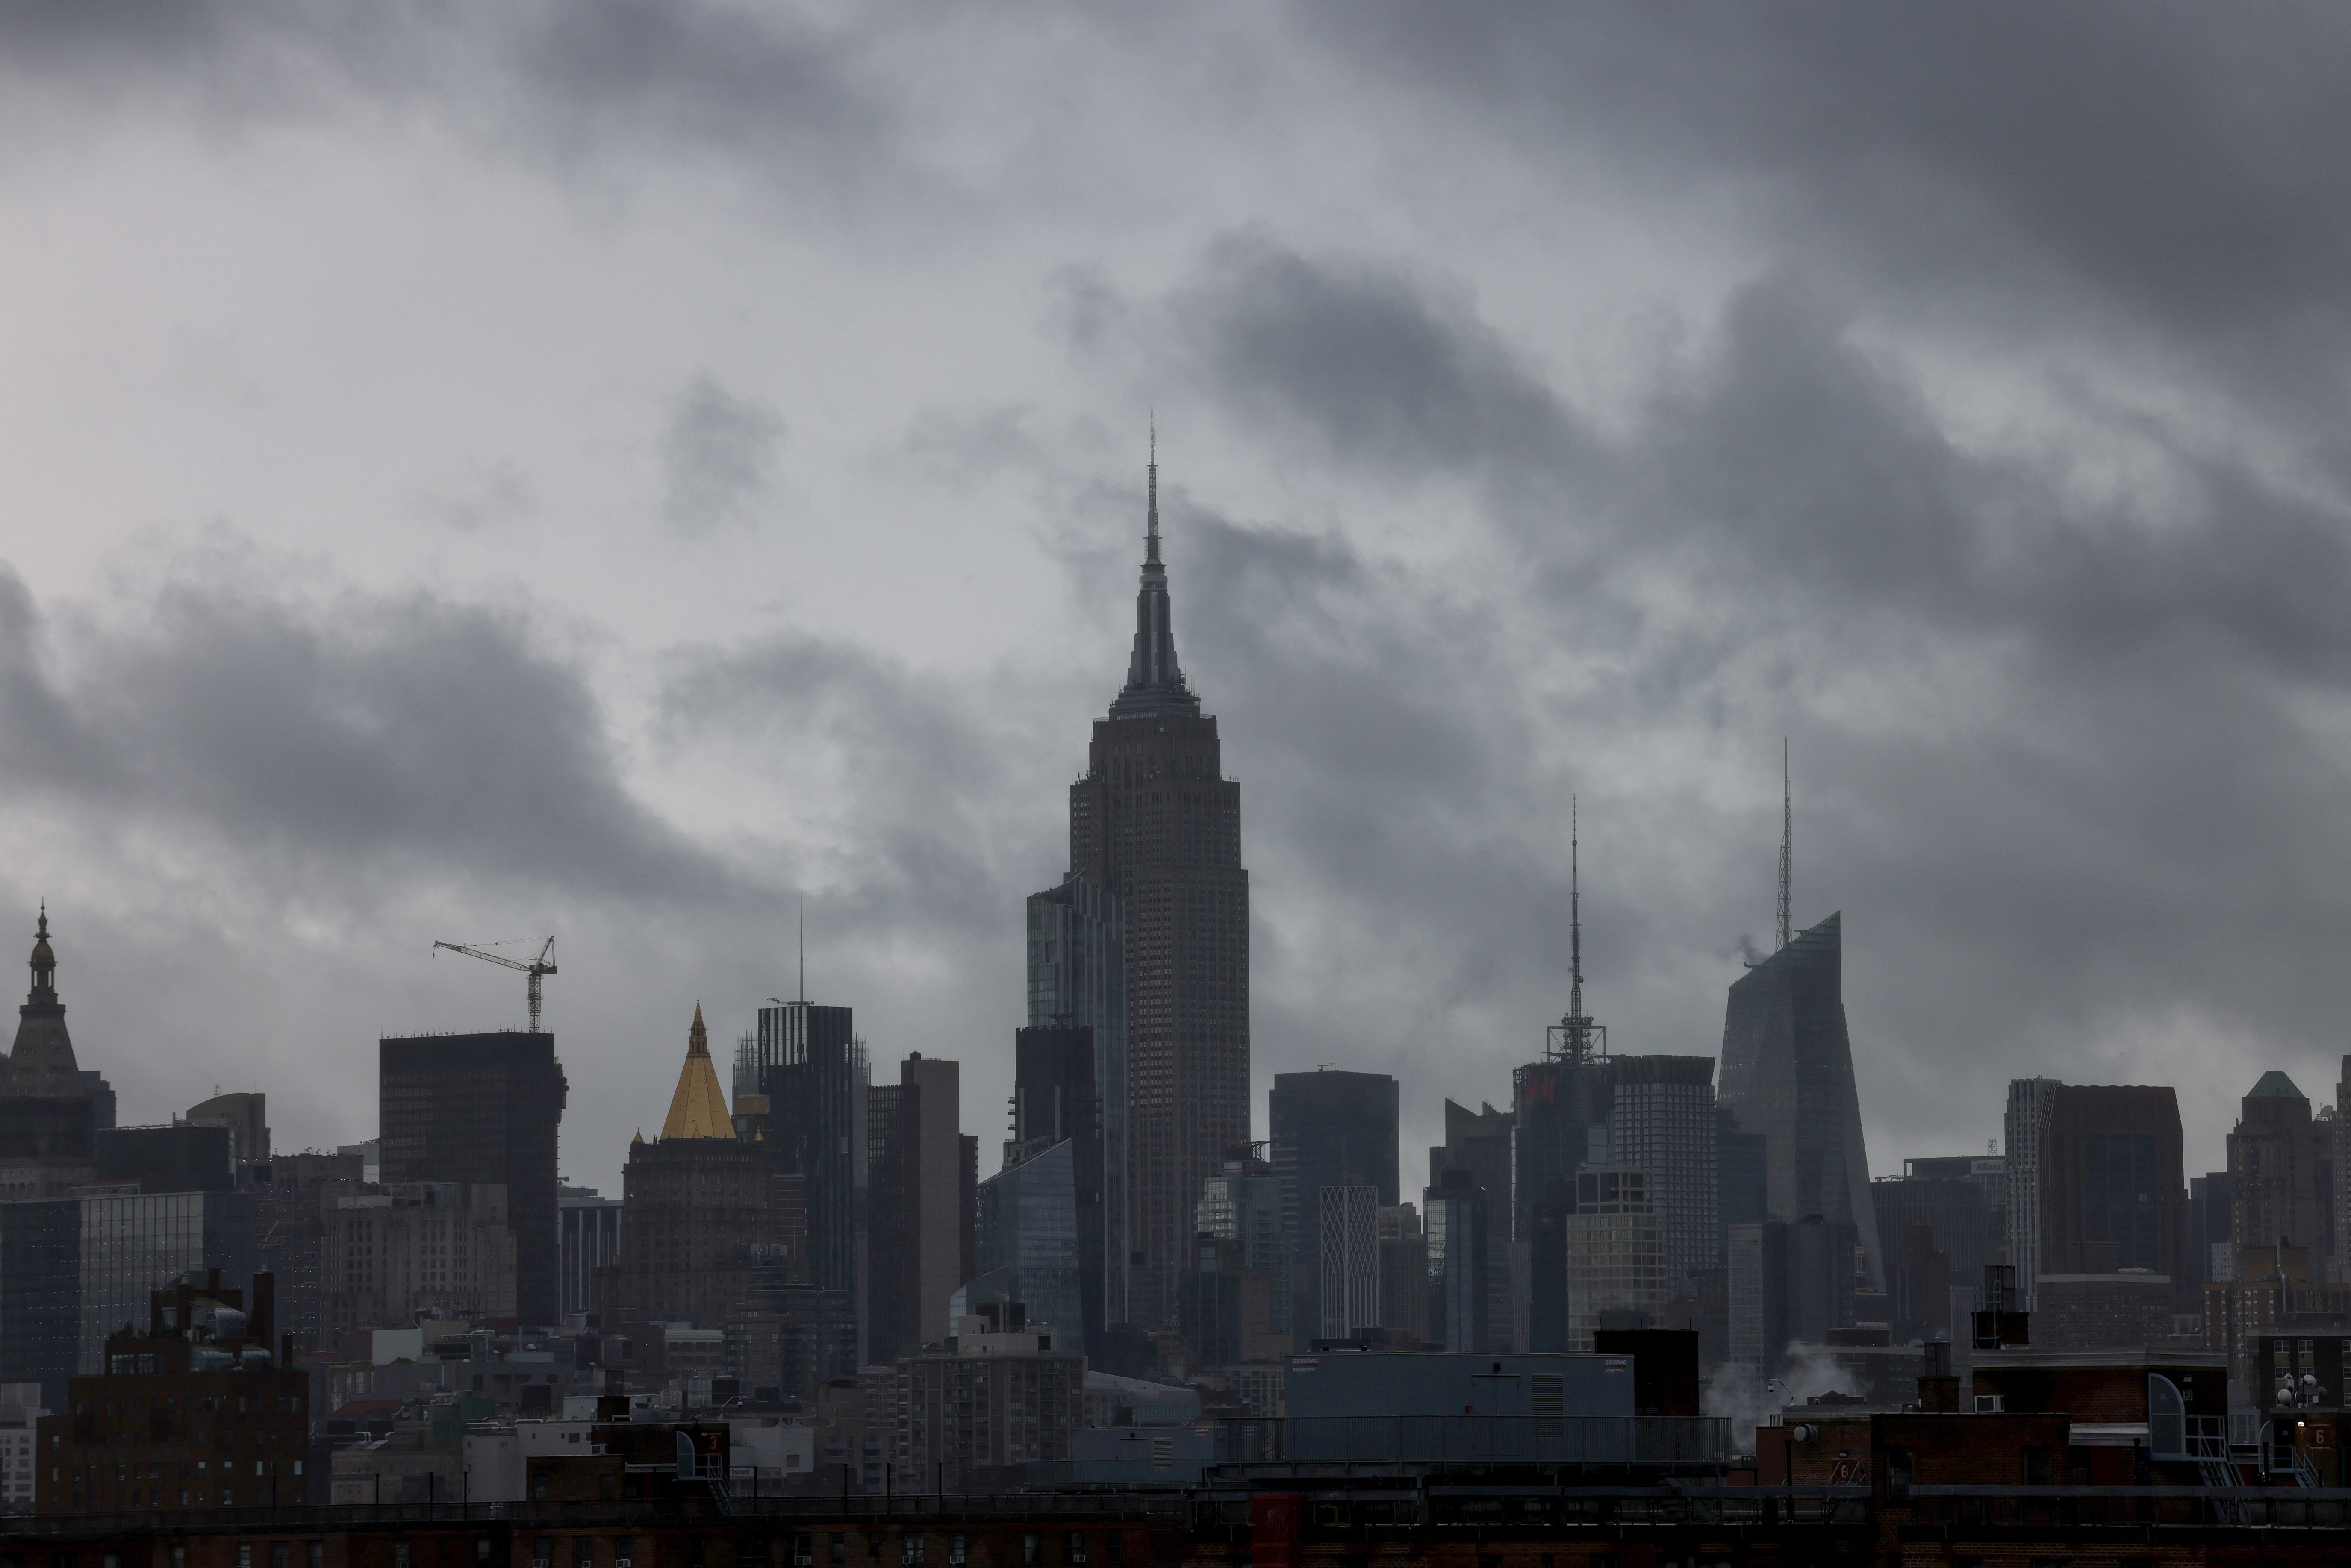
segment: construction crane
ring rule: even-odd
[[[484,948],[436,940],[434,945],[435,950],[445,949],[483,959],[523,972],[528,976],[528,1032],[541,1033],[542,1002],[541,977],[559,972],[556,964],[550,961],[554,938],[550,935],[536,959],[526,963]]]

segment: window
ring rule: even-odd
[[[290,1568],[290,1544],[284,1542],[275,1542],[270,1545],[269,1552],[270,1568]]]
[[[239,1543],[236,1550],[237,1568],[252,1568],[253,1560],[252,1553],[252,1545],[248,1543]]]
[[[307,1550],[307,1568],[323,1568],[324,1559],[323,1542],[314,1541],[308,1543]]]

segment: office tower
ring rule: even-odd
[[[1222,775],[1217,727],[1180,674],[1173,636],[1166,572],[1160,559],[1155,455],[1135,633],[1127,683],[1092,734],[1086,774],[1071,788],[1071,872],[1119,899],[1124,915],[1133,1250],[1142,1258],[1129,1303],[1134,1322],[1164,1322],[1190,1244],[1192,1211],[1201,1180],[1217,1170],[1226,1148],[1249,1138],[1249,1044],[1248,878],[1241,863],[1239,786]]]
[[[963,1207],[960,1177],[958,1063],[913,1053],[900,1064],[900,1082],[868,1089],[868,1354],[877,1362],[946,1337],[951,1296],[963,1281],[964,1243],[973,1220]]]
[[[2267,1071],[2241,1102],[2241,1119],[2227,1139],[2232,1213],[2231,1236],[2239,1257],[2241,1277],[2256,1277],[2276,1271],[2277,1260],[2288,1251],[2304,1255],[2307,1271],[2291,1270],[2293,1277],[2318,1281],[2327,1278],[2322,1260],[2334,1238],[2325,1221],[2325,1190],[2321,1165],[2321,1134],[2313,1122],[2309,1102],[2283,1072]],[[2262,1254],[2264,1266],[2255,1266],[2256,1254]]]
[[[1954,1286],[1980,1279],[1983,1264],[1993,1260],[1993,1238],[1986,1183],[1965,1176],[1918,1175],[1922,1169],[1938,1170],[1955,1163],[1963,1170],[1969,1162],[1963,1158],[1955,1161],[1907,1159],[1905,1176],[1875,1180],[1870,1188],[1877,1230],[1887,1254],[1889,1302],[1897,1343],[1912,1337],[1937,1338],[1967,1332],[1968,1323],[1951,1319],[1950,1293]]]
[[[2066,1277],[2111,1275],[2121,1270],[2145,1270],[2163,1278],[2168,1290],[2179,1278],[2183,1226],[2181,1133],[2175,1092],[2170,1087],[2052,1085],[2039,1124],[2037,1157],[2041,1216],[2033,1311],[2043,1312],[2041,1282]]]
[[[1239,1242],[1245,1267],[1266,1270],[1282,1284],[1273,1309],[1275,1321],[1281,1333],[1290,1330],[1290,1306],[1287,1286],[1292,1258],[1290,1238],[1283,1228],[1280,1187],[1260,1144],[1239,1145],[1227,1151],[1219,1171],[1202,1179],[1192,1228],[1194,1234]]]
[[[569,1090],[550,1034],[501,1030],[486,1033],[384,1038],[380,1043],[380,1177],[386,1184],[445,1183],[502,1186],[516,1237],[516,1312],[527,1324],[546,1325],[558,1322],[558,1134]]]
[[[1740,1130],[1735,1111],[1719,1103],[1715,1107],[1717,1191],[1717,1257],[1719,1265],[1728,1265],[1728,1228],[1733,1225],[1759,1223],[1769,1218],[1767,1138],[1762,1133]]]
[[[48,936],[44,906],[29,960],[31,982],[11,1052],[0,1072],[0,1200],[55,1197],[93,1179],[96,1113],[89,1087],[78,1066],[55,982],[56,958]]]
[[[1518,1292],[1509,1224],[1513,1204],[1515,1113],[1496,1111],[1489,1103],[1475,1113],[1447,1099],[1445,1104],[1447,1144],[1430,1150],[1429,1185],[1442,1186],[1442,1171],[1455,1165],[1469,1171],[1472,1184],[1484,1192],[1489,1233],[1483,1247],[1488,1277],[1481,1292],[1490,1321],[1479,1332],[1482,1349],[1498,1350],[1513,1345]],[[1434,1223],[1425,1217],[1433,1249],[1435,1243]]]
[[[1380,1190],[1373,1186],[1324,1185],[1317,1188],[1319,1244],[1317,1299],[1321,1338],[1347,1339],[1372,1333],[1383,1326],[1378,1230]]]
[[[160,1125],[109,1128],[94,1134],[96,1179],[102,1182],[135,1182],[146,1192],[225,1191],[235,1189],[233,1130],[223,1125],[183,1122]]]
[[[1189,1267],[1177,1280],[1177,1327],[1203,1367],[1224,1368],[1279,1363],[1292,1348],[1287,1272],[1249,1263],[1246,1244],[1235,1238],[1201,1234],[1190,1245]]]
[[[2232,1281],[2237,1278],[2234,1249],[2231,1239],[2233,1213],[2229,1176],[2225,1171],[2208,1173],[2189,1180],[2188,1245],[2205,1284]]]
[[[275,1307],[281,1332],[291,1335],[297,1350],[321,1348],[323,1330],[323,1266],[324,1213],[336,1197],[355,1196],[362,1186],[363,1161],[359,1155],[308,1153],[273,1155],[267,1162],[248,1164],[240,1174],[240,1189],[250,1195],[255,1204],[255,1267],[270,1271],[276,1282]]]
[[[381,1190],[332,1197],[323,1215],[321,1333],[327,1344],[349,1355],[353,1348],[343,1337],[351,1330],[409,1325],[421,1314],[461,1320],[515,1316],[520,1244],[504,1188],[499,1186],[420,1182],[384,1184]]]
[[[2334,1116],[2329,1126],[2329,1192],[2331,1214],[2331,1250],[2338,1279],[2351,1279],[2351,1054],[2342,1058]]]
[[[1466,1166],[1447,1166],[1424,1193],[1423,1207],[1426,1253],[1426,1294],[1425,1330],[1427,1342],[1447,1352],[1483,1352],[1491,1349],[1493,1326],[1489,1298],[1489,1195]]]
[[[1102,1061],[1092,1027],[1081,1024],[1032,1025],[1017,1031],[1012,1136],[1003,1154],[1006,1167],[1022,1164],[1058,1144],[1069,1144],[1072,1210],[1070,1218],[1078,1249],[1075,1296],[1079,1316],[1065,1320],[1044,1317],[1034,1301],[1029,1302],[1032,1318],[1049,1322],[1091,1354],[1100,1354],[1108,1327],[1119,1322],[1125,1270],[1115,1248],[1122,1228],[1115,1221],[1108,1197],[1108,1144],[1103,1133],[1101,1094],[1096,1075]]]
[[[1416,1204],[1384,1206],[1376,1216],[1383,1324],[1390,1343],[1415,1349],[1426,1339],[1426,1311],[1427,1292],[1427,1246]]]
[[[2009,1259],[2025,1310],[2031,1311],[2032,1287],[2039,1270],[2041,1208],[2038,1163],[2040,1129],[2049,1094],[2063,1084],[2057,1080],[2038,1077],[2011,1081],[2003,1119]]]
[[[624,1166],[618,1266],[603,1279],[596,1310],[607,1333],[629,1323],[685,1320],[713,1330],[738,1313],[750,1286],[750,1270],[778,1245],[776,1171],[766,1148],[737,1138],[709,1049],[705,1026],[697,1004],[672,1103],[656,1141],[633,1140]]]
[[[1564,1353],[1573,1348],[1567,1222],[1576,1210],[1574,1176],[1550,1178],[1530,1209],[1528,1249],[1530,1269],[1527,1351],[1541,1353]]]
[[[1742,1364],[1749,1376],[1759,1379],[1777,1375],[1792,1347],[1823,1345],[1831,1331],[1853,1322],[1855,1271],[1861,1248],[1856,1226],[1831,1223],[1816,1213],[1793,1225],[1777,1219],[1741,1223],[1729,1228],[1727,1276],[1729,1360]]]
[[[1398,1201],[1398,1087],[1390,1075],[1328,1070],[1276,1075],[1269,1097],[1269,1153],[1280,1202],[1282,1226],[1297,1266],[1291,1318],[1302,1339],[1331,1315],[1321,1300],[1320,1192],[1327,1186],[1368,1186],[1374,1192],[1374,1206],[1393,1206]],[[1340,1316],[1356,1309],[1343,1302]]]
[[[1620,1312],[1651,1312],[1668,1299],[1664,1228],[1648,1192],[1648,1173],[1638,1168],[1586,1168],[1573,1177],[1576,1202],[1562,1224],[1567,1281],[1569,1350],[1589,1353],[1604,1313]]]
[[[240,1092],[215,1095],[189,1109],[183,1120],[190,1124],[226,1127],[232,1134],[231,1162],[237,1169],[252,1163],[268,1161],[271,1153],[266,1092]],[[278,1285],[282,1295],[283,1281]]]
[[[977,1186],[975,1275],[956,1294],[955,1311],[958,1316],[987,1304],[1021,1303],[1031,1321],[1054,1327],[1074,1349],[1081,1342],[1084,1313],[1077,1202],[1076,1145],[1067,1139],[1023,1146],[1027,1152]]]
[[[805,1177],[810,1284],[862,1294],[861,1239],[865,1168],[867,1068],[862,1044],[854,1038],[852,1009],[796,1000],[759,1008],[755,1066],[771,1122],[770,1142],[782,1169]]]
[[[105,1335],[143,1315],[149,1291],[185,1272],[216,1270],[240,1288],[250,1273],[255,1240],[253,1198],[242,1193],[148,1194],[114,1192],[0,1204],[0,1381],[40,1382],[46,1402],[56,1408],[68,1377],[102,1370]]]
[[[1090,1032],[1093,1053],[1092,1078],[1099,1108],[1103,1321],[1113,1325],[1133,1321],[1128,1295],[1134,1240],[1130,1184],[1132,1168],[1128,1002],[1124,913],[1120,899],[1074,872],[1057,887],[1027,899],[1028,1025],[1031,1028],[1082,1028]]]
[[[1617,1166],[1647,1172],[1646,1192],[1664,1246],[1665,1287],[1668,1300],[1689,1292],[1689,1275],[1716,1265],[1718,1179],[1712,1058],[1682,1056],[1626,1056],[1613,1058],[1613,1161]]]
[[[568,1325],[575,1317],[594,1312],[594,1281],[598,1270],[618,1262],[623,1201],[602,1198],[595,1189],[565,1186],[559,1192],[559,1309]]]
[[[1868,1286],[1882,1291],[1885,1276],[1868,1189],[1869,1179],[1841,987],[1841,915],[1833,914],[1755,965],[1729,988],[1717,1100],[1735,1112],[1740,1130],[1765,1134],[1767,1206],[1771,1217],[1795,1222],[1818,1213],[1832,1226],[1851,1226],[1859,1236]]]
[[[1501,1199],[1496,1215],[1508,1217],[1508,1240],[1524,1245],[1531,1235],[1531,1205],[1584,1167],[1614,1163],[1613,1099],[1615,1073],[1604,1054],[1605,1030],[1583,1010],[1580,928],[1580,851],[1572,801],[1570,1003],[1560,1022],[1547,1029],[1542,1060],[1514,1069],[1510,1182],[1507,1191],[1488,1180],[1489,1190]]]
[[[853,1381],[859,1373],[860,1328],[847,1291],[820,1290],[799,1281],[787,1264],[772,1261],[755,1266],[740,1316],[724,1325],[725,1364],[738,1375],[746,1391],[757,1399],[768,1390],[777,1400],[799,1400],[805,1408],[814,1411],[824,1389],[836,1379]]]

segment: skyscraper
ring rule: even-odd
[[[2027,1312],[2032,1303],[2032,1284],[2039,1271],[2041,1210],[2039,1178],[2039,1156],[2041,1128],[2050,1093],[2063,1085],[2059,1080],[2038,1077],[2011,1081],[2002,1121],[2008,1195],[2007,1216],[2010,1261]]]
[[[1089,1031],[1092,1058],[1090,1075],[1097,1112],[1100,1178],[1101,1316],[1109,1325],[1129,1322],[1128,1284],[1134,1244],[1130,1192],[1131,1152],[1125,918],[1120,899],[1072,872],[1059,886],[1027,899],[1028,1025],[1032,1028],[1078,1028]]]
[[[2277,1270],[2279,1248],[2303,1252],[2307,1271],[2300,1276],[2315,1281],[2328,1277],[2321,1263],[2333,1239],[2325,1223],[2325,1191],[2321,1172],[2322,1143],[2307,1098],[2283,1071],[2267,1071],[2241,1101],[2241,1119],[2227,1138],[2233,1239],[2241,1262],[2241,1277],[2259,1277]],[[2258,1269],[2248,1260],[2258,1251],[2268,1266]]]
[[[771,1119],[776,1158],[806,1180],[809,1283],[820,1290],[851,1291],[862,1298],[860,1231],[865,1169],[867,1065],[862,1046],[854,1037],[852,1008],[818,1005],[801,999],[759,1008],[753,1067]]]
[[[1384,1326],[1379,1285],[1378,1189],[1366,1186],[1327,1185],[1317,1189],[1319,1289],[1317,1293],[1320,1336],[1333,1339],[1353,1337]]]
[[[1395,1205],[1398,1199],[1398,1086],[1389,1075],[1329,1070],[1276,1075],[1269,1098],[1269,1147],[1283,1226],[1296,1267],[1292,1322],[1301,1338],[1340,1337],[1353,1330],[1317,1330],[1332,1317],[1331,1304],[1319,1300],[1322,1281],[1332,1277],[1323,1266],[1320,1193],[1326,1187],[1367,1187],[1374,1190],[1373,1207]],[[1340,1302],[1342,1316],[1363,1306]],[[1362,1224],[1374,1224],[1367,1210]]]
[[[2039,1281],[2053,1276],[2113,1273],[2123,1269],[2144,1270],[2178,1281],[2184,1228],[2181,1129],[2175,1092],[2168,1086],[2053,1085],[2041,1120],[2037,1155],[2041,1217],[2034,1300],[2040,1311]]]
[[[11,1052],[0,1071],[0,1198],[19,1199],[56,1197],[93,1179],[96,1113],[91,1089],[78,1066],[55,981],[56,962],[43,907],[29,960],[30,985]]]
[[[1006,1145],[1003,1167],[1008,1172],[1061,1145],[1067,1145],[1069,1216],[1060,1221],[1075,1239],[1076,1258],[1071,1295],[1076,1317],[1048,1318],[1040,1301],[1028,1301],[1039,1322],[1052,1322],[1071,1343],[1100,1356],[1109,1326],[1124,1320],[1115,1311],[1116,1284],[1124,1277],[1112,1249],[1113,1232],[1106,1201],[1106,1151],[1095,1072],[1101,1061],[1092,1029],[1086,1025],[1030,1026],[1016,1032],[1013,1136]]]
[[[1424,1193],[1427,1299],[1424,1330],[1427,1342],[1448,1353],[1480,1352],[1492,1348],[1493,1315],[1489,1304],[1489,1197],[1467,1166],[1447,1166]]]
[[[1141,1260],[1129,1308],[1137,1322],[1162,1323],[1168,1316],[1176,1275],[1189,1252],[1193,1207],[1202,1180],[1218,1170],[1225,1149],[1249,1139],[1249,1043],[1248,881],[1241,863],[1239,787],[1222,774],[1217,727],[1180,674],[1172,628],[1166,570],[1160,558],[1155,451],[1150,469],[1146,538],[1129,675],[1106,718],[1095,722],[1086,772],[1071,789],[1071,871],[1119,899],[1124,912],[1134,1249]]]
[[[1681,1056],[1625,1056],[1612,1059],[1614,1072],[1612,1120],[1614,1165],[1647,1173],[1646,1194],[1662,1242],[1667,1300],[1690,1292],[1690,1274],[1714,1266],[1717,1228],[1716,1113],[1711,1058]]]
[[[1834,913],[1756,965],[1729,988],[1717,1100],[1735,1112],[1740,1130],[1766,1135],[1766,1185],[1770,1215],[1792,1224],[1817,1213],[1832,1227],[1851,1227],[1858,1235],[1869,1289],[1883,1290],[1885,1274],[1876,1230],[1841,986],[1841,916]]]
[[[516,1240],[516,1312],[527,1324],[550,1325],[559,1321],[558,1240],[558,1134],[569,1088],[549,1034],[504,1030],[476,1034],[384,1038],[380,1042],[381,1180],[385,1184],[430,1182],[503,1186]]]

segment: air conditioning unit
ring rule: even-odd
[[[1974,1409],[1977,1414],[2001,1413],[2004,1411],[2004,1396],[2000,1395],[1976,1395],[1974,1398]]]

